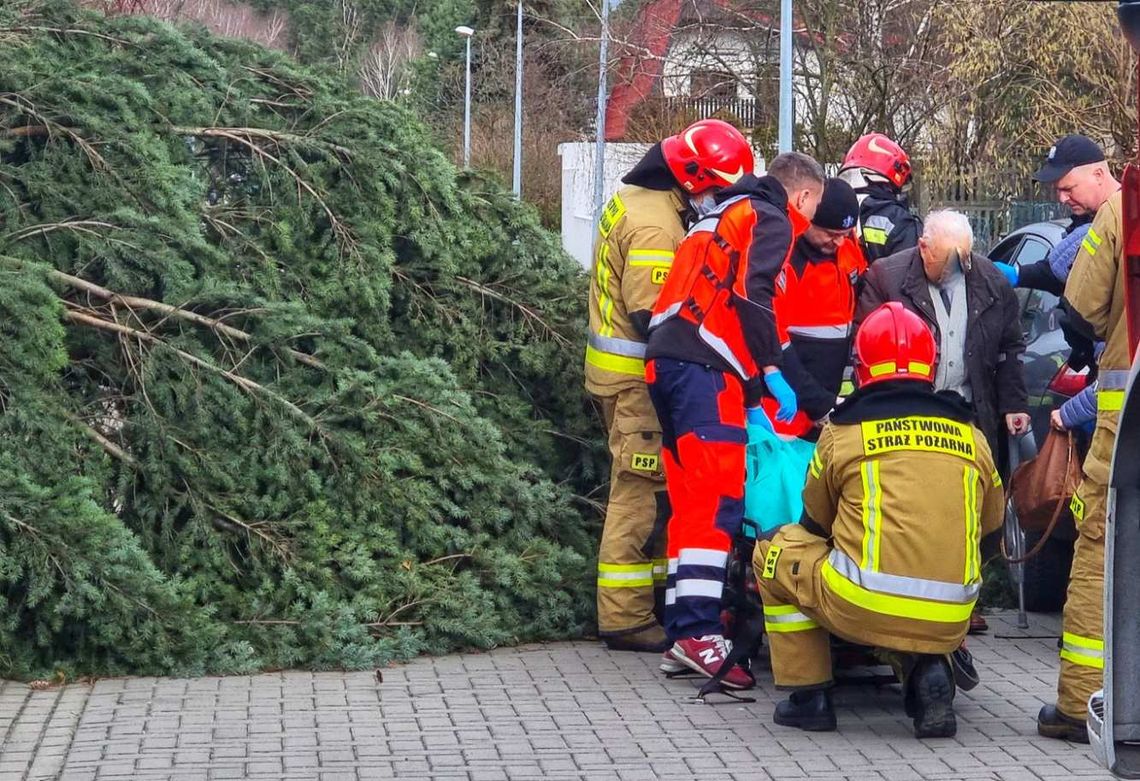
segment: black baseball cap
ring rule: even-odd
[[[1072,168],[1103,161],[1107,158],[1099,145],[1084,135],[1072,134],[1061,138],[1050,148],[1045,163],[1033,176],[1036,181],[1047,183],[1055,182],[1067,174]]]
[[[847,182],[838,178],[831,178],[826,181],[821,200],[811,222],[818,227],[829,230],[847,230],[854,227],[858,218],[859,206],[856,193]]]

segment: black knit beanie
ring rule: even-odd
[[[845,230],[854,228],[858,217],[859,206],[855,192],[849,184],[839,178],[829,178],[825,185],[821,201],[812,220],[815,226],[828,230]]]

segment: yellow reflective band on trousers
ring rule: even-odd
[[[864,226],[862,230],[862,235],[865,242],[869,244],[885,245],[889,236],[886,231],[882,229]]]
[[[862,508],[863,533],[861,569],[879,571],[881,544],[882,506],[882,493],[879,474],[879,460],[873,460],[862,463],[861,472],[863,497]]]
[[[654,584],[660,586],[666,581],[668,568],[668,559],[662,558],[652,560],[652,573]]]
[[[823,563],[821,574],[826,584],[835,595],[853,605],[875,613],[902,618],[943,623],[956,623],[969,621],[976,600],[960,603],[938,602],[875,592],[849,580],[834,568],[829,559]]]
[[[819,628],[819,624],[803,613],[795,606],[788,605],[770,606],[764,605],[765,630],[769,633],[788,633],[806,631]]]
[[[963,474],[964,512],[966,529],[965,540],[965,569],[963,583],[968,584],[973,583],[980,578],[979,549],[980,518],[977,503],[977,486],[979,474],[973,467],[964,467]]]
[[[1098,390],[1097,397],[1098,410],[1103,411],[1121,411],[1123,407],[1125,395],[1125,390]]]
[[[1101,639],[1084,637],[1064,631],[1062,639],[1062,648],[1060,654],[1061,659],[1065,660],[1077,665],[1099,669],[1104,669],[1104,641]]]
[[[605,588],[637,588],[654,585],[653,565],[649,563],[639,564],[609,564],[600,562],[598,566],[598,575],[597,586]]]
[[[600,351],[587,344],[586,353],[586,362],[603,370],[644,377],[645,373],[645,365],[643,359],[617,355]]]

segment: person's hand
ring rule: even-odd
[[[993,265],[1006,277],[1012,287],[1016,287],[1019,279],[1019,268],[1010,264],[998,262]]]
[[[1026,413],[1008,413],[1005,417],[1007,427],[1010,434],[1016,436],[1028,431],[1030,423],[1030,416]]]
[[[774,432],[773,426],[768,416],[762,406],[758,405],[746,409],[746,414],[748,423],[758,426],[770,432]]]
[[[1060,413],[1060,409],[1053,409],[1050,415],[1050,423],[1052,428],[1062,432],[1067,430]]]
[[[779,370],[765,371],[764,380],[769,391],[779,404],[779,408],[776,417],[777,421],[785,423],[790,422],[795,416],[798,410],[796,395]]]

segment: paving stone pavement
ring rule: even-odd
[[[1043,702],[1052,701],[1057,664],[1057,618],[1032,615],[1029,631],[1017,631],[1011,615],[992,616],[990,635],[970,640],[984,683],[957,701],[959,732],[955,739],[915,741],[896,686],[847,685],[837,690],[840,731],[811,735],[770,723],[776,696],[769,676],[761,676],[755,703],[712,705],[690,701],[696,686],[692,680],[665,680],[656,672],[654,655],[609,652],[594,642],[560,643],[422,659],[377,673],[287,672],[241,677],[185,679],[125,678],[35,692],[22,683],[0,682],[0,781],[136,779],[309,779],[345,781],[398,778],[485,780],[502,779],[793,779],[871,781],[990,779],[1001,781],[1108,777],[1084,748],[1037,737],[1033,717]]]

